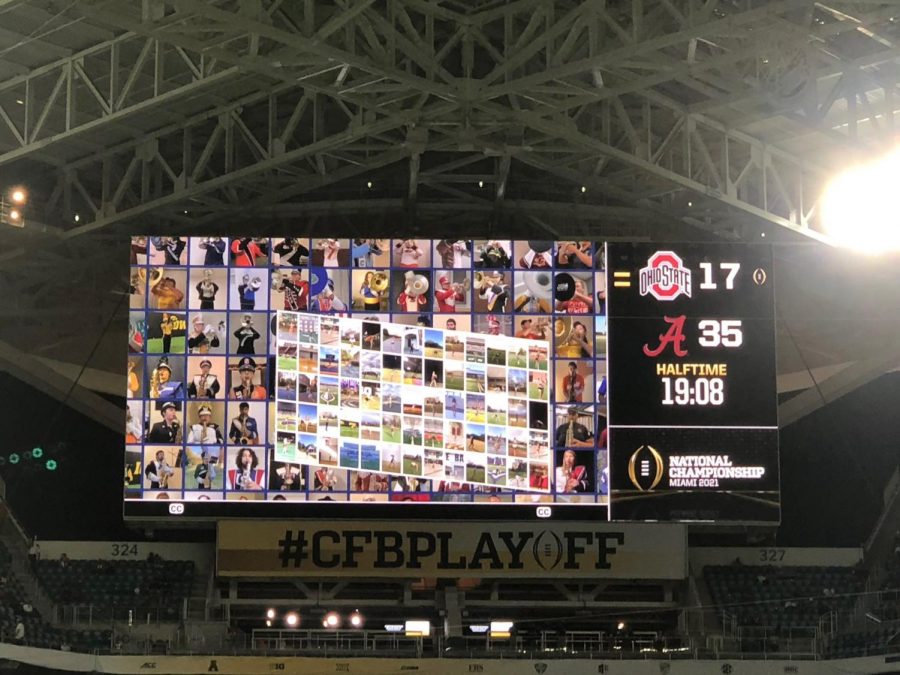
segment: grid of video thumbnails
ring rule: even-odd
[[[169,237],[132,237],[124,487],[126,500],[537,503],[607,504],[608,460],[606,441],[606,295],[605,248],[602,243],[582,241]]]

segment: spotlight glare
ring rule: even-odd
[[[43,453],[43,449],[40,447],[35,447],[32,451],[32,457],[36,459],[38,459],[42,457]]]
[[[478,186],[479,188],[483,188],[484,184],[483,180],[479,180],[478,182]]]
[[[10,221],[19,221],[21,218],[21,213],[16,209],[11,209],[9,212],[9,217]]]
[[[74,216],[74,220],[76,223],[80,221],[80,215],[76,213]]]
[[[839,245],[865,253],[876,254],[900,250],[900,213],[893,202],[896,189],[896,178],[900,171],[900,147],[889,154],[871,163],[851,168],[835,178],[827,187],[821,200],[822,220],[825,232]]]
[[[617,630],[621,631],[622,630],[624,629],[626,625],[623,621],[619,621],[617,624]]]
[[[269,608],[266,613],[267,620],[268,619],[274,619],[276,616],[276,612],[274,608]]]
[[[58,465],[56,461],[52,459],[48,460],[45,465],[47,470],[51,471],[55,471],[56,470]]]
[[[323,623],[326,627],[333,628],[338,627],[340,623],[340,619],[339,615],[335,612],[329,612],[325,617]]]
[[[23,188],[14,188],[10,195],[11,201],[15,203],[20,205],[25,203],[27,199],[27,194]]]
[[[290,612],[285,615],[285,622],[288,627],[292,628],[296,627],[299,623],[299,615],[295,612]]]
[[[20,460],[20,456],[16,453],[12,453],[9,457],[9,463],[12,464],[18,464]]]
[[[582,193],[586,193],[587,189],[586,186],[581,186],[581,191]]]
[[[373,185],[372,181],[368,181],[367,184],[366,183],[368,189],[370,189],[374,186]]]
[[[265,624],[267,627],[271,627],[272,625],[272,621],[268,619],[267,619],[265,623]]]
[[[354,611],[349,618],[350,622],[353,627],[358,628],[362,626],[363,622],[363,617],[358,611]]]

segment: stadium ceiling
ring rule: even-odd
[[[124,372],[120,346],[127,306],[124,235],[136,232],[281,232],[317,226],[420,231],[436,222],[459,231],[654,239],[776,240],[788,277],[796,267],[808,270],[790,293],[780,286],[786,305],[807,308],[830,279],[814,256],[828,255],[816,205],[826,180],[847,163],[873,154],[895,139],[900,69],[900,7],[896,1],[792,0],[333,0],[0,0],[0,188],[14,181],[28,186],[32,198],[24,230],[3,230],[0,270],[9,306],[0,312],[20,321],[14,344],[0,345],[0,361],[9,370],[27,370],[19,356],[43,360],[32,373],[48,368],[64,379],[73,362],[95,366],[94,388],[102,390],[103,371]],[[804,371],[856,383],[896,365],[895,324],[872,327],[862,337],[872,359],[861,357],[858,344],[797,324],[782,312],[779,370],[785,376]],[[803,412],[828,399],[826,390],[817,386]]]

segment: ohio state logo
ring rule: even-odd
[[[671,251],[657,251],[648,260],[647,266],[641,269],[639,274],[640,296],[651,294],[659,301],[671,301],[683,294],[690,298],[692,294],[692,284],[691,271],[684,264],[681,258],[675,253]]]

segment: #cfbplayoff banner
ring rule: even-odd
[[[379,526],[371,521],[219,521],[217,563],[219,576],[264,576],[469,577],[566,577],[668,579],[684,579],[687,571],[685,526],[676,524],[542,523],[449,523],[441,525],[399,522]]]

